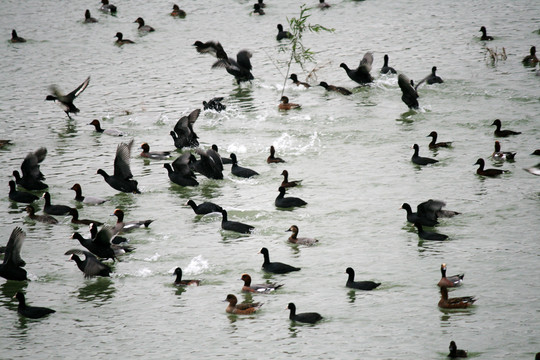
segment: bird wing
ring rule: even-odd
[[[194,175],[192,171],[189,166],[189,159],[191,154],[188,152],[186,152],[175,160],[173,161],[172,166],[174,170],[174,171],[179,173],[183,176],[192,175]]]
[[[422,217],[430,219],[437,220],[438,215],[436,214],[446,205],[443,201],[429,199],[429,200],[419,204],[417,207],[417,212],[420,217]]]
[[[6,246],[5,254],[3,264],[11,263],[16,266],[24,266],[25,262],[21,258],[20,254],[21,248],[25,238],[26,234],[20,227],[16,227],[12,232]]]
[[[195,123],[199,116],[201,111],[201,109],[195,109],[197,110],[193,110],[188,116],[188,121],[190,125],[193,125]]]
[[[218,153],[211,149],[207,149],[206,153],[213,161],[220,170],[223,171],[223,164],[220,156]]]
[[[183,134],[187,136],[189,135],[190,131],[188,124],[189,124],[189,117],[187,116],[182,116],[177,122],[173,130],[177,135],[181,135]]]
[[[373,60],[373,56],[371,52],[367,52],[364,56],[360,62],[359,67],[359,68],[363,68],[368,72],[370,72],[372,67]]]
[[[111,244],[110,241],[113,235],[112,230],[113,229],[108,226],[103,226],[97,233],[95,238],[93,240],[94,243],[99,246],[106,247],[110,247]]]
[[[45,158],[47,153],[47,149],[45,147],[41,147],[33,153],[29,153],[25,158],[21,166],[22,174],[23,177],[27,177],[38,180],[43,180],[44,178],[43,174],[40,171],[39,163],[41,163]]]
[[[77,97],[85,90],[88,85],[90,80],[90,75],[85,81],[74,90],[65,96],[68,99],[72,101]]]
[[[398,84],[403,93],[413,97],[414,98],[418,98],[418,95],[416,91],[412,86],[409,79],[406,75],[402,74],[398,74]]]
[[[130,168],[130,157],[132,145],[134,140],[132,139],[128,144],[124,143],[120,143],[117,148],[116,154],[114,162],[114,175],[119,177],[123,179],[128,179],[133,177]]]
[[[248,70],[252,70],[252,66],[250,60],[251,56],[252,58],[252,53],[247,50],[242,50],[238,52],[237,57],[237,63],[240,67]]]

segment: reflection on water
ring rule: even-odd
[[[349,292],[348,290],[347,296],[348,294],[349,301],[350,303],[354,303],[356,299],[356,291],[354,290],[350,290]]]
[[[95,307],[99,307],[105,304],[110,301],[113,297],[117,289],[113,285],[113,279],[106,277],[97,277],[99,278],[85,280],[86,285],[79,288],[79,292],[77,296],[81,301],[88,302],[93,302]]]

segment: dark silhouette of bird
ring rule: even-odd
[[[198,137],[196,133],[194,132],[193,127],[194,124],[200,115],[201,109],[197,109],[192,111],[189,115],[183,116],[179,119],[175,125],[174,129],[170,133],[171,137],[173,138],[175,147],[179,149],[186,147],[195,147],[199,146]]]
[[[181,186],[197,186],[198,182],[195,174],[189,165],[190,153],[185,153],[177,158],[172,164],[164,164],[163,167],[167,169],[169,178],[172,182],[177,184]]]
[[[387,73],[395,74],[397,73],[396,70],[388,65],[389,58],[387,54],[385,54],[384,57],[384,64],[380,71],[381,74],[389,74]]]
[[[13,29],[12,32],[12,36],[10,40],[11,43],[25,43],[26,41],[26,39],[19,37],[15,29]]]
[[[41,147],[37,151],[28,153],[21,165],[22,178],[18,171],[13,171],[13,175],[17,184],[23,187],[28,190],[42,190],[47,189],[48,185],[42,182],[45,178],[40,169],[40,164],[45,158],[47,154],[47,150],[45,147]]]
[[[373,56],[371,52],[367,52],[362,59],[357,69],[351,70],[345,63],[341,63],[340,67],[344,68],[346,72],[350,79],[360,84],[364,84],[369,83],[373,81],[373,79],[370,73],[372,66],[373,60]]]
[[[487,30],[486,30],[485,26],[481,26],[479,32],[482,32],[482,35],[480,39],[483,41],[490,41],[494,39],[492,36],[488,36],[487,34]]]
[[[25,296],[22,292],[18,291],[14,297],[19,301],[18,309],[18,313],[23,316],[29,318],[36,319],[44,317],[49,314],[57,312],[54,310],[49,308],[43,307],[38,307],[26,305]]]
[[[415,90],[417,90],[420,85],[425,82],[430,85],[433,84],[439,83],[443,83],[444,81],[437,74],[436,76],[437,67],[433,66],[430,74],[425,77],[415,86]]]
[[[351,91],[343,87],[336,86],[327,84],[326,82],[320,82],[319,85],[326,89],[328,91],[335,92],[339,93],[343,95],[351,95],[352,93]]]
[[[50,90],[54,95],[48,95],[45,100],[49,101],[53,101],[57,103],[67,115],[69,119],[73,118],[68,114],[73,113],[75,114],[81,111],[74,105],[73,101],[85,90],[88,85],[90,80],[90,75],[85,81],[74,90],[65,96],[61,93],[56,85],[51,85]]]
[[[289,31],[285,31],[283,28],[282,24],[278,24],[277,26],[278,32],[276,39],[279,41],[283,39],[289,39],[293,37],[293,36]]]
[[[0,266],[0,276],[8,280],[22,281],[27,280],[27,271],[23,268],[26,264],[25,261],[21,259],[20,253],[26,234],[20,227],[16,227],[12,232],[7,243],[5,250],[3,262]]]
[[[75,261],[80,271],[83,272],[86,278],[97,276],[109,277],[111,272],[111,268],[98,260],[96,256],[91,253],[90,252],[76,249],[71,249],[66,252],[65,255],[71,255],[69,259]],[[79,255],[84,255],[86,259],[82,260],[80,259]]]
[[[130,193],[140,193],[138,186],[138,182],[134,180],[130,168],[131,149],[134,141],[133,139],[128,143],[120,143],[117,148],[114,163],[114,173],[110,176],[103,169],[98,169],[97,174],[102,175],[105,181],[113,188],[119,191]]]
[[[250,58],[252,57],[252,53],[247,50],[242,50],[237,53],[236,60],[227,56],[226,52],[219,52],[215,55],[220,59],[212,65],[212,68],[225,68],[228,73],[234,76],[238,84],[242,82],[253,80],[254,78],[251,72],[252,68]]]
[[[402,96],[401,98],[404,103],[411,109],[418,109],[419,107],[418,98],[419,96],[416,90],[412,85],[412,81],[404,74],[398,74],[398,84],[402,92]]]

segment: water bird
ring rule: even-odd
[[[319,313],[315,312],[307,312],[296,314],[296,308],[295,304],[291,302],[292,303],[289,303],[286,309],[290,310],[289,319],[293,321],[313,324],[319,321],[323,318]]]
[[[150,151],[150,147],[148,143],[144,142],[146,143],[141,144],[140,148],[143,150],[140,154],[141,157],[143,157],[151,159],[161,160],[168,159],[170,156],[170,151]]]
[[[196,176],[190,167],[189,164],[190,153],[186,153],[177,158],[172,164],[164,164],[163,167],[167,169],[169,178],[172,182],[181,186],[198,186],[198,181],[196,180]]]
[[[229,293],[224,301],[230,302],[226,309],[227,313],[243,315],[253,314],[261,308],[262,303],[258,302],[254,303],[242,303],[238,304],[238,301],[235,295]]]
[[[12,31],[12,36],[10,40],[11,43],[25,43],[26,41],[27,40],[23,38],[18,36],[16,31],[14,28]]]
[[[252,56],[251,52],[247,50],[240,50],[237,54],[236,60],[227,56],[227,54],[223,51],[217,52],[216,56],[220,59],[212,65],[212,68],[225,68],[228,73],[234,76],[238,85],[242,82],[249,81],[253,80],[254,78],[251,72],[252,66],[250,60]]]
[[[536,66],[537,63],[540,62],[536,55],[536,47],[534,46],[533,45],[530,49],[530,54],[524,57],[522,61],[523,65],[530,66]]]
[[[397,73],[396,70],[388,65],[389,59],[388,55],[386,53],[384,56],[384,64],[380,71],[381,74],[389,74],[387,73],[395,74]]]
[[[218,112],[220,112],[224,110],[226,110],[226,105],[222,104],[221,101],[225,98],[221,97],[214,97],[207,102],[203,100],[203,106],[204,110],[214,110]]]
[[[143,227],[147,228],[154,220],[139,220],[124,222],[124,214],[123,210],[119,209],[115,209],[111,216],[117,216],[117,221],[113,229],[113,234],[116,234],[120,232],[124,232]]]
[[[178,5],[176,4],[173,5],[173,10],[170,15],[174,17],[185,18],[186,14],[186,13],[184,10],[180,9]]]
[[[232,231],[240,233],[247,234],[251,233],[254,229],[254,226],[253,226],[239,222],[233,221],[229,221],[228,218],[228,214],[226,210],[223,209],[219,212],[221,212],[222,216],[221,228],[224,230]]]
[[[537,149],[535,150],[530,154],[533,155],[540,156],[540,149]]]
[[[429,232],[424,230],[422,225],[418,222],[413,225],[418,229],[418,235],[421,239],[425,240],[442,241],[446,240],[448,237],[447,235],[434,232]]]
[[[49,192],[45,192],[42,197],[45,199],[45,204],[43,210],[46,213],[50,215],[66,215],[71,213],[72,208],[66,205],[52,205],[51,202],[51,197]]]
[[[37,221],[49,224],[57,224],[58,220],[51,216],[46,214],[41,215],[37,215],[36,216],[34,207],[30,205],[25,206],[25,210],[27,213],[29,218],[35,221]]]
[[[433,131],[428,135],[425,137],[431,137],[432,139],[428,146],[430,149],[434,149],[442,147],[451,147],[452,142],[436,142],[437,140],[438,135],[436,131]]]
[[[103,199],[98,197],[87,196],[83,196],[82,193],[82,188],[80,184],[76,183],[70,188],[70,190],[74,190],[76,194],[74,199],[79,202],[82,202],[83,204],[92,205],[99,205],[107,201],[107,199]]]
[[[145,25],[145,22],[143,18],[142,17],[138,17],[134,22],[139,24],[138,28],[139,32],[152,32],[156,30],[152,27],[148,25]]]
[[[447,205],[444,201],[430,199],[421,203],[417,207],[417,212],[419,217],[437,221],[439,217],[445,217],[449,218],[460,214],[459,212],[451,210],[441,209]]]
[[[197,215],[204,215],[209,214],[213,212],[217,212],[221,213],[222,207],[214,203],[210,202],[204,202],[197,205],[194,201],[190,199],[185,205],[189,205]]]
[[[423,157],[419,156],[419,146],[415,143],[412,148],[414,149],[414,152],[411,158],[411,160],[414,164],[421,165],[426,165],[436,163],[438,162],[438,160],[426,157]]]
[[[323,9],[321,10],[328,9],[331,5],[325,2],[325,0],[319,0],[318,8]]]
[[[496,126],[496,128],[494,131],[494,135],[497,137],[507,137],[513,135],[518,135],[522,133],[511,130],[501,130],[502,124],[501,120],[499,119],[495,119],[491,126]]]
[[[373,79],[370,73],[372,66],[373,60],[373,56],[371,52],[366,52],[359,64],[358,68],[351,70],[345,63],[341,63],[340,67],[344,68],[346,72],[350,79],[362,85],[362,84],[371,83]]]
[[[200,280],[188,279],[182,279],[182,269],[178,266],[175,270],[173,275],[176,275],[175,282],[174,280],[174,285],[179,286],[187,286],[192,285],[199,286],[200,284]]]
[[[123,37],[123,33],[121,32],[117,32],[115,36],[117,39],[115,42],[116,45],[121,46],[125,44],[134,44],[135,42],[129,39],[124,39]]]
[[[348,274],[348,278],[346,283],[346,287],[355,289],[366,290],[372,290],[376,288],[382,284],[380,283],[379,283],[371,281],[354,281],[355,275],[355,271],[350,267],[348,267],[345,272],[346,273]]]
[[[16,298],[19,302],[17,311],[21,315],[28,318],[34,319],[38,319],[46,316],[52,313],[55,313],[56,311],[52,309],[44,307],[38,307],[26,305],[25,296],[22,292],[18,291],[13,298]]]
[[[288,176],[289,175],[287,170],[283,170],[281,174],[283,176],[283,180],[281,184],[281,187],[287,188],[291,187],[295,187],[301,185],[302,180],[295,180],[289,181]]]
[[[11,145],[11,140],[7,139],[0,139],[0,149],[5,147],[9,145]]]
[[[292,73],[289,78],[289,79],[293,81],[293,83],[297,86],[303,86],[304,88],[308,88],[312,85],[307,84],[309,83],[299,81],[296,74],[294,73]]]
[[[415,86],[415,90],[417,90],[420,85],[425,82],[430,85],[432,84],[443,83],[444,81],[437,74],[436,76],[437,67],[433,66],[430,74],[425,77]]]
[[[449,345],[449,351],[450,351],[447,357],[452,358],[467,358],[468,356],[467,351],[461,349],[457,349],[457,346],[455,342],[453,341],[451,341]]]
[[[337,92],[343,95],[351,95],[352,93],[351,91],[343,87],[336,86],[327,84],[325,81],[319,83],[319,86],[321,86],[327,90],[328,91]]]
[[[265,5],[264,0],[258,0],[257,2],[261,8],[266,8],[266,3]]]
[[[283,284],[272,283],[262,284],[251,284],[252,280],[250,274],[242,274],[241,279],[244,283],[242,287],[242,292],[262,293],[267,294],[276,290],[283,286]]]
[[[499,141],[495,141],[494,147],[494,151],[492,155],[492,158],[496,160],[507,160],[511,161],[514,160],[515,156],[518,153],[514,152],[505,152],[501,151],[501,146]]]
[[[402,92],[402,96],[401,98],[404,103],[411,109],[418,109],[419,107],[418,98],[419,96],[416,90],[412,85],[412,81],[407,76],[403,74],[398,74],[398,84]]]
[[[441,298],[438,304],[439,308],[452,309],[460,309],[470,307],[477,299],[473,296],[469,296],[450,298],[448,296],[448,291],[446,287],[441,287],[440,290],[441,294]]]
[[[253,14],[260,15],[265,15],[265,13],[263,9],[261,8],[260,4],[256,3],[253,5],[254,11],[253,9]]]
[[[302,237],[298,237],[299,229],[296,225],[292,225],[286,232],[292,232],[291,236],[288,238],[288,242],[295,244],[306,245],[310,246],[313,245],[318,242],[318,240],[314,238]]]
[[[98,20],[91,16],[90,10],[86,9],[85,14],[85,18],[84,23],[97,23],[98,21]]]
[[[37,200],[39,200],[39,197],[31,193],[23,191],[19,191],[16,189],[16,185],[15,181],[11,180],[9,182],[10,191],[9,192],[9,199],[12,201],[22,203],[31,203]]]
[[[504,173],[508,173],[508,170],[494,169],[495,168],[484,169],[485,165],[485,160],[481,158],[480,157],[474,165],[479,165],[478,169],[476,171],[477,174],[482,176],[491,177],[496,177]]]
[[[102,130],[100,121],[98,119],[94,119],[87,125],[93,125],[97,133],[101,133],[112,136],[125,136],[128,135],[124,132],[120,130],[111,128],[107,129],[103,129]]]
[[[302,108],[300,104],[292,103],[289,102],[289,98],[286,96],[282,96],[280,100],[280,102],[279,107],[278,105],[279,110],[286,110]]]
[[[219,180],[223,179],[223,164],[221,158],[218,153],[211,149],[204,150],[197,147],[196,152],[200,157],[200,160],[196,160],[194,155],[190,155],[190,165],[192,169],[207,177],[207,178]]]
[[[85,219],[79,219],[79,214],[77,209],[73,208],[71,208],[69,214],[70,215],[72,216],[71,223],[75,224],[88,225],[92,224],[99,225],[103,225],[103,223],[95,220]]]
[[[112,176],[108,175],[103,169],[98,169],[96,173],[102,175],[105,181],[113,188],[119,191],[129,193],[140,193],[138,186],[138,182],[134,180],[130,168],[131,149],[134,141],[133,139],[128,143],[120,143],[117,147],[114,163],[114,171]]]
[[[67,255],[71,255],[69,259],[75,261],[80,271],[84,273],[85,278],[87,278],[96,276],[109,277],[112,271],[110,267],[98,260],[96,256],[91,253],[87,251],[75,249],[71,249],[64,253]],[[80,259],[79,255],[84,255],[86,259],[82,260]]]
[[[45,147],[41,147],[34,152],[28,153],[21,165],[22,178],[17,170],[13,171],[13,175],[17,184],[28,190],[44,190],[49,186],[42,182],[45,178],[40,169],[40,165],[44,160],[47,154],[47,150]]]
[[[482,35],[480,39],[483,41],[490,41],[495,39],[491,36],[489,36],[487,35],[487,31],[485,27],[486,26],[481,26],[479,32],[482,32]]]
[[[279,193],[275,200],[275,206],[279,208],[285,208],[300,207],[308,204],[307,203],[307,202],[299,198],[295,197],[285,197],[286,192],[286,188],[282,186],[281,185],[278,189]]]
[[[283,158],[275,157],[275,149],[273,145],[270,148],[270,154],[267,159],[267,163],[285,163],[285,160],[281,159]]]
[[[463,281],[464,275],[463,273],[450,276],[446,277],[446,264],[442,263],[440,268],[441,274],[441,278],[437,285],[440,287],[456,287],[461,286]]]
[[[232,164],[232,160],[229,158],[223,157],[219,154],[218,150],[219,152],[218,146],[215,144],[214,144],[210,147],[219,155],[220,155],[221,160],[223,164]]]
[[[109,0],[101,0],[102,5],[100,8],[100,10],[104,12],[108,12],[112,15],[116,14],[117,10],[117,8],[116,6],[109,3]]]
[[[61,93],[56,85],[51,85],[50,90],[54,95],[47,95],[45,101],[53,101],[58,104],[67,115],[69,119],[73,118],[68,114],[73,113],[75,114],[81,111],[74,105],[73,101],[85,90],[88,85],[90,80],[90,75],[85,81],[74,90],[65,96]]]
[[[534,175],[539,176],[540,176],[540,163],[536,165],[528,168],[524,168],[524,170]]]
[[[200,41],[195,41],[193,45],[194,46],[196,47],[196,51],[202,54],[209,54],[219,59],[226,59],[228,58],[222,46],[219,42],[212,41],[208,41],[204,43]]]
[[[413,212],[410,205],[407,203],[403,203],[400,208],[406,210],[407,214],[407,221],[413,224],[417,222],[424,226],[432,227],[438,224],[438,222],[436,219],[432,219],[424,217],[420,212]]]
[[[201,109],[195,109],[188,116],[183,116],[178,120],[170,134],[173,139],[175,147],[179,149],[186,147],[195,147],[199,146],[198,137],[196,133],[194,132],[193,127],[194,124],[200,115]]]
[[[237,162],[237,158],[235,154],[231,152],[230,157],[232,161],[231,173],[236,176],[245,178],[249,178],[253,176],[259,175],[260,174],[251,169],[239,166]]]
[[[301,270],[301,268],[295,267],[284,263],[278,262],[270,262],[269,252],[267,248],[264,247],[258,252],[263,255],[264,259],[262,267],[265,271],[277,274],[283,274],[295,271]]]
[[[90,239],[85,239],[80,233],[76,232],[71,235],[71,238],[79,241],[80,244],[93,254],[98,257],[104,259],[111,259],[116,260],[116,255],[115,251],[112,247],[110,242],[113,236],[111,228],[106,226],[99,230],[94,237]],[[95,229],[97,230],[97,226],[95,225]]]
[[[278,33],[276,37],[277,40],[280,41],[283,39],[289,39],[293,37],[293,36],[289,31],[285,31],[283,28],[282,24],[277,24]]]
[[[0,276],[8,280],[21,281],[27,280],[27,272],[23,267],[27,264],[22,259],[20,253],[26,234],[20,227],[16,227],[11,233],[5,249],[3,262],[0,266]]]

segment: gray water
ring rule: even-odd
[[[355,68],[366,51],[373,51],[375,82],[347,97],[326,92],[319,86],[304,91],[287,82],[285,93],[303,109],[289,112],[277,111],[288,55],[286,42],[276,43],[276,24],[298,15],[302,1],[269,1],[265,17],[250,16],[252,1],[186,1],[178,4],[189,14],[184,20],[169,17],[173,2],[117,1],[117,17],[100,13],[98,1],[1,1],[0,14],[2,70],[0,74],[0,138],[11,138],[13,145],[0,151],[5,196],[0,199],[2,245],[16,225],[28,233],[21,252],[31,281],[23,283],[0,281],[0,353],[2,358],[62,358],[67,356],[137,358],[445,359],[451,339],[477,359],[532,359],[540,349],[538,296],[539,178],[521,170],[539,162],[530,152],[539,147],[540,77],[520,63],[532,45],[539,45],[540,3],[532,1],[332,1],[329,11],[312,10],[308,21],[336,29],[334,33],[306,33],[302,41],[315,52],[316,80],[350,88],[356,86],[339,66],[342,61]],[[149,228],[128,234],[136,250],[115,264],[112,278],[86,279],[64,252],[79,245],[69,237],[76,229],[87,236],[87,228],[73,226],[66,217],[56,226],[29,221],[20,204],[9,203],[7,183],[26,155],[44,145],[49,153],[41,167],[54,203],[79,207],[80,216],[114,224],[113,209],[122,207],[128,220],[155,219]],[[175,150],[169,134],[177,120],[214,96],[225,96],[226,113],[203,112],[195,124],[203,149],[217,143],[223,155],[236,152],[240,163],[261,173],[249,181],[232,176],[227,165],[222,182],[199,177],[200,187],[182,188],[170,182],[162,162],[139,158],[137,147],[147,141],[153,150]],[[442,219],[437,231],[450,236],[445,242],[421,241],[399,208],[403,201],[415,205],[430,198],[445,200],[448,208],[463,213],[453,219]],[[211,69],[214,58],[198,54],[191,45],[196,40],[219,40],[231,57],[243,48],[252,51],[254,82],[238,85],[224,69]],[[117,144],[135,139],[130,166],[143,194],[123,194],[111,189],[95,171],[100,167],[111,173]],[[446,83],[419,88],[421,110],[410,112],[402,102],[396,76],[378,75],[384,54],[390,54],[390,65],[419,82],[435,64]],[[476,306],[465,311],[442,311],[437,307],[439,268],[444,261],[450,274],[465,272],[465,284],[449,296],[477,295]],[[197,217],[184,203],[189,199],[218,203],[229,211],[229,218],[256,226],[254,235],[242,236],[220,230],[220,216]],[[70,121],[56,105],[43,101],[52,83],[69,92],[90,75],[90,85],[75,102],[81,112]],[[309,202],[308,206],[287,212],[274,207],[281,170],[288,169],[291,179],[303,179],[303,186],[288,192]],[[519,136],[500,140],[504,151],[517,151],[516,162],[497,164],[490,159],[494,141],[492,121],[500,117],[504,127],[523,132]],[[58,312],[44,319],[26,320],[18,316],[12,295],[22,287],[30,304],[54,308]],[[224,299],[228,293],[265,303],[260,312],[252,316],[226,315]],[[286,285],[271,295],[242,296],[240,276],[247,271],[256,283],[269,279]],[[285,275],[267,275],[261,270],[263,246],[269,248],[271,259],[299,266],[303,270]],[[318,311],[325,319],[314,326],[290,323],[285,306],[294,301],[299,312]],[[345,268],[352,266],[359,280],[381,281],[382,285],[371,293],[346,289]],[[76,181],[83,186],[83,194],[106,197],[110,201],[100,206],[77,206],[70,188]],[[285,229],[296,223],[301,235],[320,239],[315,247],[290,246]],[[473,165],[482,156],[489,166],[511,171],[497,179],[478,177]],[[130,135],[122,139],[96,134],[88,123],[98,117],[105,128],[119,128]],[[179,265],[187,278],[201,278],[202,286],[176,289],[172,272]],[[410,162],[412,144],[419,143],[421,155],[438,158],[438,164],[420,168]],[[453,148],[429,151],[427,133],[437,130],[440,141],[453,141]],[[157,31],[140,37],[133,22],[140,15]],[[270,165],[265,162],[271,144],[288,163]],[[118,30],[137,44],[118,48],[113,37]],[[490,62],[485,46],[507,53],[508,59]],[[23,44],[8,43],[12,27],[29,42]],[[497,39],[487,44],[479,40],[481,24]],[[86,7],[100,22],[83,24]],[[308,74],[295,64],[291,68],[303,81]]]

